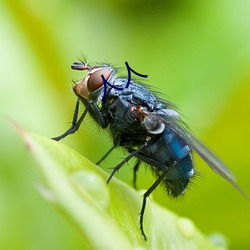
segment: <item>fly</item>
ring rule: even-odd
[[[125,148],[128,154],[113,170],[107,181],[108,184],[116,172],[127,162],[134,157],[137,159],[134,169],[134,186],[136,181],[136,172],[142,163],[149,165],[156,177],[156,180],[143,195],[143,200],[140,215],[140,229],[145,240],[146,236],[143,226],[143,218],[146,206],[147,197],[152,193],[159,184],[163,185],[170,196],[175,197],[183,194],[189,184],[195,173],[194,164],[192,157],[192,151],[194,151],[216,172],[229,182],[240,192],[246,197],[244,193],[236,183],[236,179],[232,173],[222,161],[202,143],[198,140],[190,133],[181,119],[180,114],[175,110],[175,106],[168,101],[159,98],[143,84],[130,80],[130,70],[139,76],[146,77],[135,72],[126,64],[129,74],[129,80],[118,76],[115,68],[107,64],[91,66],[84,62],[74,62],[71,67],[73,70],[82,70],[87,71],[87,75],[73,86],[73,90],[78,98],[76,104],[71,127],[63,134],[52,139],[58,141],[78,130],[87,113],[89,113],[94,120],[103,129],[108,129],[112,136],[114,145],[98,163],[100,163],[115,147],[121,147]],[[79,117],[79,109],[80,101],[85,107],[84,111]]]

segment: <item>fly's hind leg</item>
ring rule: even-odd
[[[164,178],[166,174],[166,172],[163,172],[157,179],[149,189],[144,193],[143,198],[142,206],[140,214],[140,229],[142,234],[144,238],[144,240],[147,240],[146,234],[145,234],[143,226],[143,222],[144,214],[146,206],[146,200],[148,197],[156,188],[162,181]]]

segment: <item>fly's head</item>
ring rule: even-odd
[[[74,85],[73,89],[76,95],[82,99],[87,100],[85,101],[92,100],[99,100],[102,95],[104,84],[103,80],[101,76],[103,75],[103,76],[106,81],[110,81],[112,77],[114,77],[115,73],[115,69],[112,67],[108,65],[90,66],[87,64],[83,62],[74,62],[71,67],[74,70],[86,70],[87,72],[86,76],[81,80]]]

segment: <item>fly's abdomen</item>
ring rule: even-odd
[[[190,182],[190,178],[194,175],[193,162],[190,147],[182,140],[171,130],[165,129],[163,133],[159,135],[154,139],[152,140],[153,142],[143,149],[137,156],[137,157],[151,165],[154,173],[158,176],[165,173],[165,176],[162,183],[165,187],[167,191],[170,195],[175,197],[183,193]]]
[[[179,161],[176,161],[169,165],[170,166],[167,171],[166,177],[163,181],[163,185],[164,185],[169,195],[176,197],[184,193],[185,190],[190,182],[190,178],[194,175],[193,165],[192,158],[191,154],[189,154]]]
[[[171,130],[166,130],[164,134],[165,139],[167,143],[168,152],[170,156],[170,160],[167,164],[168,168],[165,179],[164,179],[163,183],[167,190],[169,194],[175,197],[181,194],[183,194],[189,183],[191,178],[194,174],[193,163],[191,151],[189,146],[182,140]]]

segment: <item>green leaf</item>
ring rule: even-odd
[[[135,190],[113,177],[109,185],[106,185],[108,174],[85,158],[74,150],[56,141],[23,131],[19,128],[25,143],[30,153],[38,164],[39,169],[43,175],[46,187],[39,185],[39,190],[47,200],[53,204],[81,233],[84,239],[85,244],[82,249],[103,249],[114,250],[146,249],[226,249],[226,245],[216,245],[209,241],[207,237],[201,233],[189,219],[182,218],[158,205],[148,198],[144,220],[144,227],[148,240],[145,242],[139,229],[139,215],[142,201],[141,197],[143,193]]]

